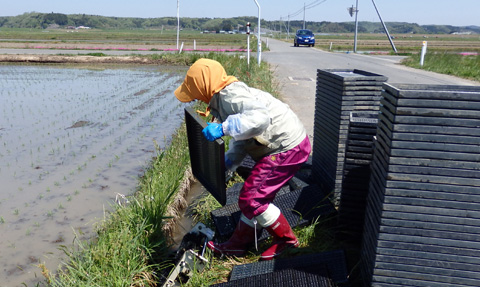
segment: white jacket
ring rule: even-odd
[[[232,137],[226,156],[234,165],[239,165],[247,153],[256,161],[267,155],[284,152],[300,144],[306,138],[306,132],[304,126],[296,115],[287,105],[266,92],[254,88],[248,87],[244,82],[233,82],[218,93],[214,94],[209,104],[212,115],[216,117],[222,124],[224,134]]]

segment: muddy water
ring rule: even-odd
[[[49,270],[55,271],[63,258],[63,253],[58,247],[71,244],[75,237],[85,239],[93,236],[95,225],[104,218],[104,212],[110,208],[119,194],[127,195],[134,192],[138,178],[143,172],[154,153],[154,141],[161,147],[168,145],[171,136],[183,120],[183,105],[174,98],[173,91],[183,79],[185,71],[167,71],[165,67],[93,70],[38,66],[0,66],[0,286],[19,286],[23,283],[30,287],[43,280],[38,263],[44,263]]]
[[[172,251],[176,251],[181,243],[183,238],[187,233],[191,231],[195,224],[194,220],[191,216],[191,210],[188,208],[192,206],[194,202],[202,197],[206,196],[208,192],[202,185],[200,182],[196,181],[191,184],[191,185],[187,195],[185,198],[187,204],[187,208],[181,212],[181,216],[176,221],[175,229],[173,232],[173,237],[172,239],[174,243],[172,247]]]

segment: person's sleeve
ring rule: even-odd
[[[241,108],[238,113],[228,116],[222,124],[224,134],[232,137],[236,140],[245,140],[262,134],[267,128],[270,122],[270,118],[268,110],[264,104],[257,100],[251,100],[253,101],[244,102],[241,106]]]
[[[229,148],[225,155],[226,168],[230,170],[235,171],[236,169],[241,163],[245,157],[246,156],[246,152],[244,147],[245,143],[245,141],[236,141],[235,139],[231,139],[229,142]]]

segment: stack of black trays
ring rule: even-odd
[[[464,86],[393,85],[385,84],[382,100],[373,160],[362,247],[362,273],[364,286],[479,286],[480,276],[480,86]]]
[[[332,195],[335,205],[338,205],[341,190],[346,141],[348,130],[350,112],[357,111],[378,111],[382,88],[382,84],[387,81],[387,77],[359,70],[319,70],[317,72],[317,83],[315,105],[313,160],[312,173],[319,183],[330,191],[335,191]]]
[[[344,170],[338,217],[339,232],[339,236],[343,241],[347,241],[358,249],[362,239],[364,220],[366,205],[366,199],[368,192],[370,177],[370,166],[373,155],[373,141],[376,134],[378,119],[378,112],[352,112],[350,116],[344,166]]]

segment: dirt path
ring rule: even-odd
[[[166,53],[174,53],[178,52],[176,45],[160,44],[144,45],[146,44],[104,43],[66,43],[44,42],[33,43],[13,42],[0,42],[0,62],[49,63],[105,63],[128,64],[163,64],[162,60],[157,58],[138,56],[137,55],[157,54]],[[193,43],[185,43],[184,47],[180,47],[183,51],[208,52],[214,51],[221,52],[244,52],[239,46],[197,45],[193,46]],[[84,55],[91,53],[95,53],[104,54],[101,56]]]
[[[61,55],[27,55],[0,55],[0,62],[9,63],[17,62],[30,63],[107,63],[130,64],[156,64],[162,61],[150,58],[135,56],[98,56],[76,55],[67,56]]]

